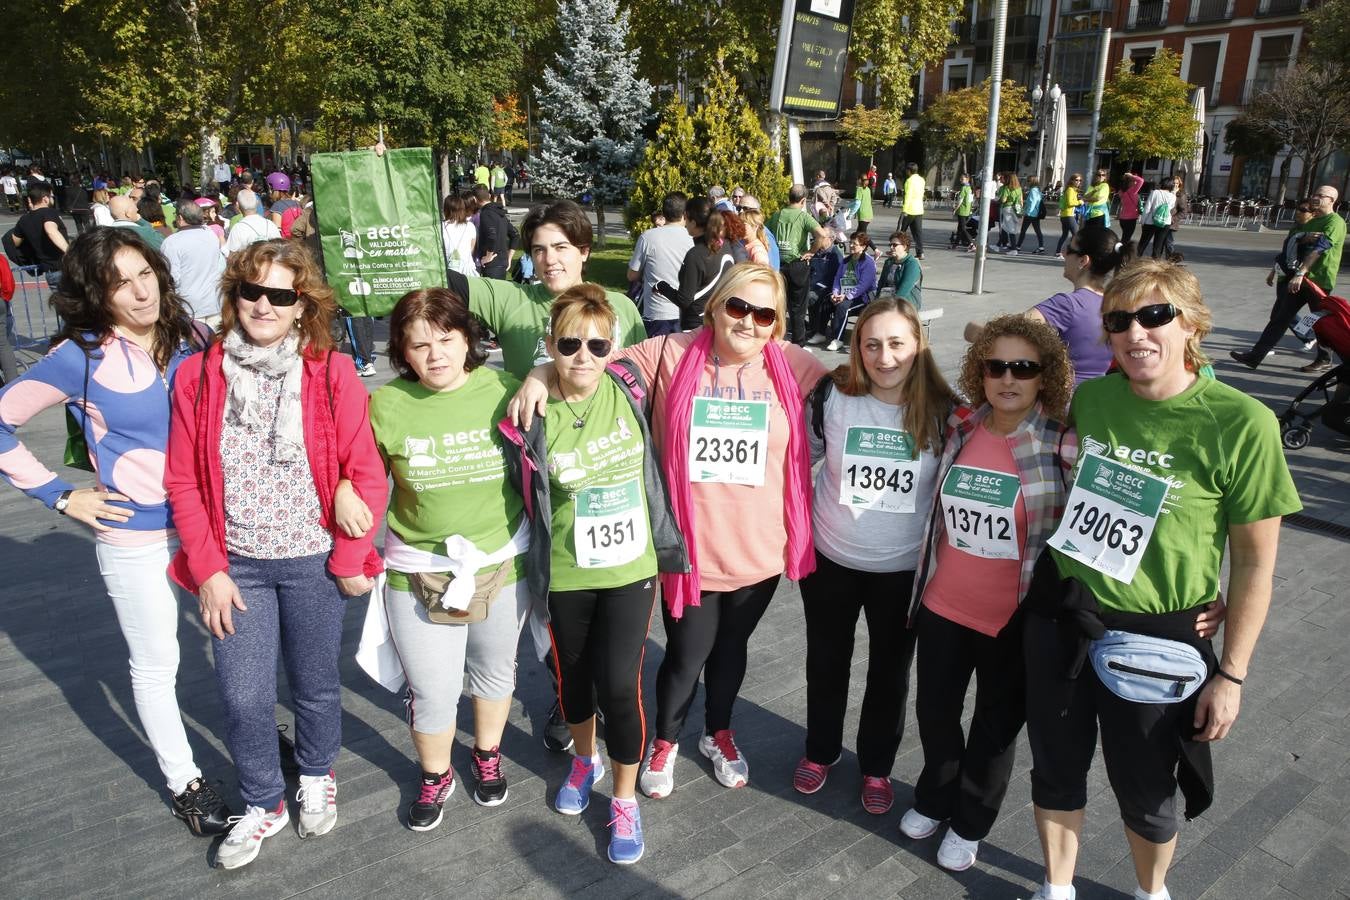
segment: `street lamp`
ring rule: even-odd
[[[1044,92],[1040,85],[1036,86],[1032,94],[1033,105],[1036,110],[1039,121],[1039,131],[1035,174],[1038,179],[1042,176],[1043,153],[1047,116],[1053,114],[1062,92],[1056,82],[1048,93]],[[1048,105],[1042,106],[1042,100],[1049,100]]]

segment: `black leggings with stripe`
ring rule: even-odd
[[[639,764],[646,744],[644,712],[641,695],[641,669],[655,596],[656,578],[648,578],[620,587],[549,593],[550,632],[558,668],[559,700],[563,716],[569,724],[581,724],[594,715],[597,702],[605,718],[605,740],[609,756],[620,764]]]

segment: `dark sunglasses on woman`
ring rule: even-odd
[[[266,295],[271,305],[277,307],[286,307],[291,306],[298,302],[301,296],[299,292],[293,289],[284,289],[265,286],[250,282],[240,282],[238,290],[239,294],[242,298],[251,302],[257,302],[262,296]]]
[[[581,338],[573,337],[555,338],[555,347],[562,356],[569,357],[575,355],[580,349],[583,343]],[[594,357],[605,357],[609,355],[613,345],[611,340],[599,338],[590,338],[584,342],[590,354]]]
[[[1109,333],[1122,333],[1129,329],[1132,321],[1137,320],[1144,329],[1159,328],[1173,321],[1179,313],[1173,304],[1152,304],[1133,311],[1117,310],[1103,314],[1103,327]]]
[[[995,378],[1000,378],[1010,370],[1015,380],[1030,380],[1040,375],[1043,370],[1042,364],[1029,360],[1023,359],[1008,361],[993,358],[984,360],[984,369],[988,377]]]
[[[725,309],[732,318],[738,320],[744,319],[748,315],[752,315],[755,324],[765,327],[773,325],[777,317],[777,311],[769,307],[761,307],[750,304],[739,297],[730,297],[725,304]]]

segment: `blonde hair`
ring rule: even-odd
[[[746,226],[749,233],[767,247],[769,243],[766,239],[764,224],[765,220],[762,209],[743,209],[740,213],[740,217]]]
[[[968,349],[962,363],[957,386],[968,399],[971,406],[977,408],[987,402],[984,389],[985,363],[989,358],[996,339],[1010,337],[1024,340],[1038,351],[1042,368],[1039,399],[1047,415],[1056,419],[1063,419],[1073,392],[1074,376],[1066,346],[1057,332],[1046,323],[1028,318],[1020,313],[992,318],[985,326],[979,337]]]
[[[779,272],[765,265],[743,261],[732,266],[718,282],[713,294],[706,304],[703,315],[703,324],[708,327],[712,326],[716,314],[729,298],[737,295],[746,285],[757,282],[769,285],[773,290],[776,314],[771,340],[780,340],[786,332],[786,294],[784,280]]]
[[[861,353],[862,333],[873,318],[893,312],[903,317],[915,335],[917,350],[910,369],[901,386],[901,394],[905,407],[902,426],[913,437],[917,448],[938,452],[946,419],[955,396],[942,376],[915,308],[909,302],[891,297],[874,299],[865,306],[855,322],[849,348],[849,361],[832,372],[831,377],[840,393],[850,396],[862,396],[870,391],[871,381],[863,364]]]
[[[1133,309],[1142,303],[1153,302],[1171,303],[1194,332],[1186,337],[1184,358],[1187,370],[1196,371],[1211,362],[1200,346],[1203,338],[1211,332],[1213,325],[1212,313],[1204,303],[1198,279],[1190,270],[1176,263],[1151,259],[1141,259],[1125,267],[1107,286],[1102,303],[1102,313]],[[1155,294],[1161,301],[1152,301]]]
[[[587,326],[594,325],[598,334],[605,338],[613,338],[617,322],[617,313],[610,304],[603,288],[594,283],[584,282],[563,291],[554,301],[550,310],[550,335],[555,336],[584,336]]]

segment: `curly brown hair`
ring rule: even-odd
[[[301,333],[301,346],[310,358],[322,358],[323,354],[334,347],[331,325],[337,308],[334,292],[326,283],[312,255],[299,241],[284,238],[257,242],[232,254],[221,277],[220,286],[222,301],[220,335],[228,334],[238,323],[237,298],[241,282],[258,282],[269,265],[281,265],[290,270],[294,278],[293,288],[300,294],[304,307],[295,324]]]
[[[984,389],[984,363],[990,356],[994,342],[1002,336],[1023,339],[1038,351],[1042,368],[1039,398],[1047,415],[1060,420],[1066,414],[1074,383],[1074,374],[1066,346],[1056,331],[1048,325],[1018,313],[992,318],[985,326],[979,337],[968,349],[962,361],[957,387],[972,406],[977,408],[987,401]]]

